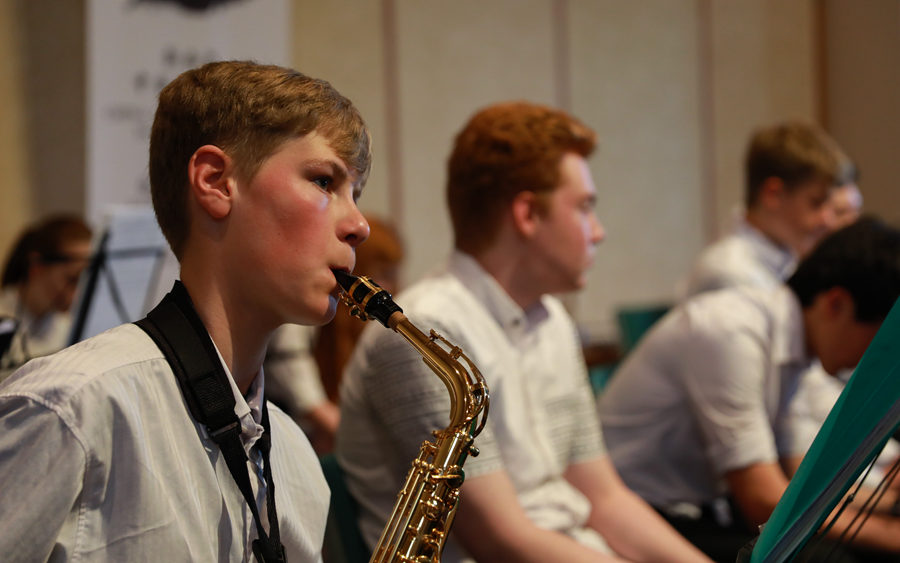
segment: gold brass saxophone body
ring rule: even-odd
[[[473,444],[474,439],[484,427],[489,407],[489,391],[481,373],[462,351],[433,330],[427,336],[409,321],[387,292],[367,278],[336,271],[335,275],[342,289],[340,298],[349,306],[351,314],[363,320],[374,318],[404,337],[422,357],[431,370],[442,380],[449,392],[451,405],[449,426],[433,432],[435,441],[424,441],[399,494],[391,515],[373,552],[370,563],[397,562],[438,563],[458,505],[459,490],[464,480],[463,465],[468,455],[479,455]]]

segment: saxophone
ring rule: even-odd
[[[458,505],[459,490],[464,480],[463,465],[468,455],[477,456],[479,452],[472,442],[484,427],[488,413],[489,393],[486,383],[477,368],[462,351],[433,330],[427,336],[413,325],[391,298],[390,294],[366,277],[359,277],[340,271],[334,271],[341,289],[341,298],[348,306],[352,315],[364,320],[373,318],[403,336],[422,356],[424,361],[443,382],[449,391],[451,403],[450,422],[446,428],[434,431],[435,441],[423,441],[419,455],[414,461],[398,497],[390,518],[372,555],[370,563],[395,562],[438,563]],[[467,364],[469,371],[458,361],[460,357]]]

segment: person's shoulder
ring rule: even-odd
[[[399,294],[396,301],[413,323],[424,327],[441,329],[453,333],[477,319],[473,317],[483,311],[483,306],[474,295],[459,278],[446,272],[423,278]]]
[[[692,332],[714,334],[723,337],[736,331],[767,331],[777,313],[776,309],[784,294],[782,287],[769,288],[740,285],[708,292],[695,296],[683,305],[685,314],[690,324]]]
[[[696,269],[702,271],[707,270],[713,273],[726,274],[738,274],[754,261],[754,253],[752,244],[744,237],[733,234],[725,237],[714,243],[702,251],[696,262]]]
[[[445,310],[461,300],[470,298],[470,293],[460,280],[449,272],[442,273],[426,276],[413,284],[397,296],[397,302],[406,310],[410,310],[420,314],[433,310]]]
[[[125,374],[140,372],[139,366],[154,360],[166,361],[152,340],[137,325],[125,324],[68,347],[54,354],[31,360],[5,381],[0,389],[0,396],[29,396],[47,402],[63,404],[79,396],[83,389],[105,389],[112,380]]]
[[[277,405],[267,400],[267,407],[269,414],[270,425],[273,429],[273,438],[289,449],[315,457],[314,451],[308,439],[303,431],[292,418],[288,415]]]
[[[750,243],[744,238],[733,234],[725,237],[703,250],[693,264],[687,280],[685,293],[687,297],[710,291],[737,286],[752,285],[760,285],[758,260]]]
[[[49,356],[46,361],[49,368],[65,365],[78,371],[104,373],[126,365],[140,363],[150,360],[163,358],[163,354],[149,336],[138,325],[128,323],[113,328],[75,344],[54,355]]]

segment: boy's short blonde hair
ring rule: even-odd
[[[849,160],[834,140],[821,128],[813,124],[800,121],[789,121],[757,129],[752,136],[745,157],[745,204],[749,210],[756,204],[764,182],[773,176],[782,180],[787,191],[792,191],[797,187],[810,181],[818,180],[833,185],[839,184],[847,174]]]
[[[370,136],[362,117],[352,103],[325,81],[309,77],[291,69],[245,61],[226,61],[210,63],[183,73],[161,91],[150,139],[149,172],[153,204],[160,227],[176,256],[180,259],[189,230],[187,199],[187,169],[190,158],[199,147],[209,144],[218,146],[234,160],[239,175],[244,179],[251,180],[263,162],[285,142],[315,131],[323,135],[331,147],[356,176],[355,180],[360,186],[366,182],[371,163]]]

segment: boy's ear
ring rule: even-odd
[[[758,200],[762,207],[769,209],[773,209],[779,207],[782,200],[786,192],[784,181],[780,178],[772,176],[767,178],[763,183],[760,189]]]
[[[535,231],[537,227],[539,215],[537,197],[535,193],[531,191],[520,191],[514,198],[511,205],[511,209],[514,226],[516,231],[527,238],[531,236]]]
[[[231,158],[219,147],[212,145],[205,145],[198,148],[192,156],[188,164],[188,178],[191,195],[201,208],[207,212],[213,219],[222,219],[230,213],[234,195],[233,174],[233,164]]]
[[[31,280],[42,271],[45,267],[40,255],[38,252],[30,252],[28,255],[27,265],[28,263],[28,279]]]
[[[822,297],[828,316],[833,319],[851,320],[855,318],[855,303],[852,296],[849,291],[842,287],[837,286],[827,290],[822,293]]]

